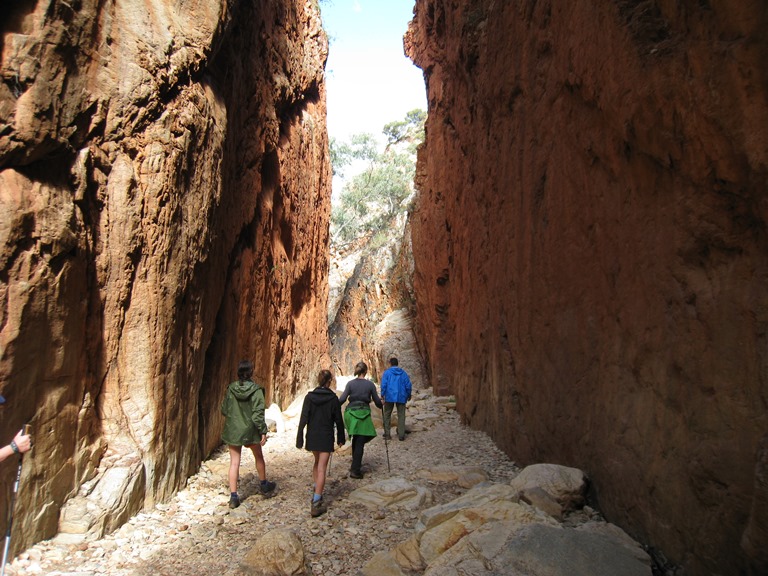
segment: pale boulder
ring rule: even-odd
[[[297,534],[290,530],[284,530],[270,531],[262,537],[245,556],[239,565],[242,571],[251,576],[307,576],[313,574],[306,560],[303,545]]]
[[[425,568],[425,564],[421,556],[420,549],[420,534],[414,534],[395,548],[392,553],[399,566],[405,570],[414,571],[421,571]]]
[[[518,491],[508,485],[483,483],[477,485],[458,498],[446,503],[432,507],[422,512],[417,525],[417,529],[426,530],[449,519],[462,510],[482,507],[490,503],[509,502],[518,502]]]
[[[265,410],[265,418],[269,426],[270,422],[274,423],[274,428],[270,425],[269,427],[271,432],[275,432],[279,434],[283,433],[286,429],[285,420],[279,406],[273,403]]]
[[[304,399],[307,394],[301,394],[294,399],[290,404],[282,413],[283,421],[291,423],[294,427],[298,426]]]
[[[586,474],[579,469],[552,464],[534,464],[523,469],[518,476],[511,481],[510,485],[519,492],[522,492],[536,488],[541,488],[551,496],[567,510],[583,506],[586,493],[588,480]]]
[[[488,476],[485,470],[478,466],[439,466],[426,469],[422,469],[417,472],[418,477],[433,481],[450,482],[455,482],[462,487],[469,488],[475,485],[488,480]]]
[[[502,573],[511,576],[527,576],[533,574],[555,576],[651,576],[650,558],[640,558],[622,543],[610,536],[537,523],[522,526],[513,521],[503,521],[484,525],[465,538],[428,566],[423,576],[489,576]]]
[[[534,508],[509,501],[496,501],[477,508],[468,508],[459,512],[449,519],[427,530],[421,535],[419,550],[421,558],[427,564],[433,561],[456,544],[463,538],[487,523],[495,523],[503,520],[513,522],[520,525],[532,523],[547,523],[551,525],[558,525],[553,520]]]
[[[373,508],[396,507],[418,508],[432,502],[432,494],[428,489],[414,484],[403,478],[396,477],[388,479],[356,489],[347,497],[350,501],[359,503]]]
[[[546,491],[539,487],[532,487],[519,492],[520,500],[541,510],[557,520],[561,521],[563,517],[563,510],[561,505]]]
[[[390,551],[377,553],[366,563],[361,572],[363,576],[407,576],[400,567],[396,559]]]
[[[647,553],[640,544],[629,536],[623,529],[616,525],[606,522],[588,522],[578,526],[574,529],[576,530],[599,535],[603,537],[613,539],[616,543],[625,547],[629,553],[633,555],[641,562],[651,562]]]

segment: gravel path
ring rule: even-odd
[[[134,517],[118,531],[100,540],[77,545],[57,543],[56,539],[39,544],[21,554],[5,569],[8,575],[48,574],[53,576],[122,575],[183,576],[242,576],[238,563],[259,537],[272,529],[291,529],[300,537],[315,575],[352,575],[377,551],[389,550],[412,534],[420,510],[370,510],[346,500],[349,493],[359,486],[390,477],[403,477],[432,489],[434,504],[446,502],[466,491],[453,483],[427,481],[415,475],[419,469],[449,464],[483,466],[492,481],[508,482],[519,471],[485,434],[465,428],[444,400],[422,391],[409,404],[407,418],[412,431],[404,441],[388,441],[391,472],[387,471],[385,444],[381,436],[366,446],[362,480],[347,478],[351,458],[349,443],[333,456],[325,497],[330,509],[326,515],[312,519],[309,514],[312,454],[295,448],[296,422],[287,422],[285,432],[271,435],[265,449],[268,477],[279,484],[274,496],[267,499],[258,494],[253,459],[248,449],[243,452],[240,493],[243,501],[239,509],[229,510],[226,476],[230,457],[223,448],[203,464],[199,473],[189,479],[188,486],[169,502]]]

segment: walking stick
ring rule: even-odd
[[[2,567],[0,570],[0,576],[5,576],[5,571],[11,536],[15,498],[18,490],[22,469],[23,457],[23,453],[20,453],[16,479],[14,485],[12,494],[9,505],[9,510],[7,528],[2,560]],[[22,435],[26,435],[28,431],[28,424],[25,424],[22,431]]]
[[[386,453],[387,463],[388,473],[391,473],[389,456],[388,449],[388,432],[386,429],[384,432],[385,449]],[[384,412],[383,407],[381,408],[382,414],[382,422],[384,425]]]

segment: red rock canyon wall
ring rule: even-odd
[[[56,532],[63,502],[81,499],[94,509],[83,532],[112,530],[141,507],[168,498],[220,441],[220,400],[240,358],[251,358],[272,402],[288,399],[322,367],[329,366],[326,319],[330,174],[326,135],[323,72],[327,44],[315,2],[198,0],[174,2],[24,0],[0,5],[2,44],[0,99],[0,389],[9,401],[1,410],[3,444],[26,420],[32,423],[35,448],[25,460],[11,544],[15,551]],[[1,471],[3,485],[10,486],[16,466],[6,464]],[[7,502],[2,501],[0,527],[4,534]]]
[[[422,339],[436,391],[455,394],[465,421],[490,433],[508,453],[522,462],[551,461],[588,469],[606,516],[696,574],[766,573],[766,534],[765,509],[765,466],[757,461],[760,438],[768,431],[768,243],[766,239],[768,160],[768,8],[763,1],[620,0],[592,2],[419,0],[405,47],[427,78],[429,107],[426,147],[420,152],[420,200],[413,219],[414,277]]]
[[[404,215],[392,221],[383,242],[369,238],[362,240],[343,256],[356,262],[339,291],[338,306],[330,311],[329,322],[330,353],[336,375],[352,375],[357,362],[364,361],[368,366],[368,378],[378,383],[392,356],[398,356],[416,386],[426,387],[425,376],[418,371],[423,365],[413,332],[414,296],[411,282],[413,261],[409,227]],[[406,319],[391,326],[394,318]]]

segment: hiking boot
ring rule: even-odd
[[[231,495],[229,502],[229,508],[234,509],[240,506],[240,500],[238,496],[236,495]]]
[[[323,514],[327,511],[327,505],[322,497],[318,500],[312,502],[310,511],[311,517],[317,517]]]
[[[356,471],[350,470],[349,476],[350,478],[359,479],[363,479],[363,473],[360,471]]]
[[[405,439],[405,436],[399,436],[399,440],[402,441],[406,440]]]
[[[386,440],[390,440],[392,435],[384,433],[383,436],[383,438]]]
[[[262,495],[268,495],[274,491],[276,487],[276,482],[267,481],[259,484],[259,489]]]

